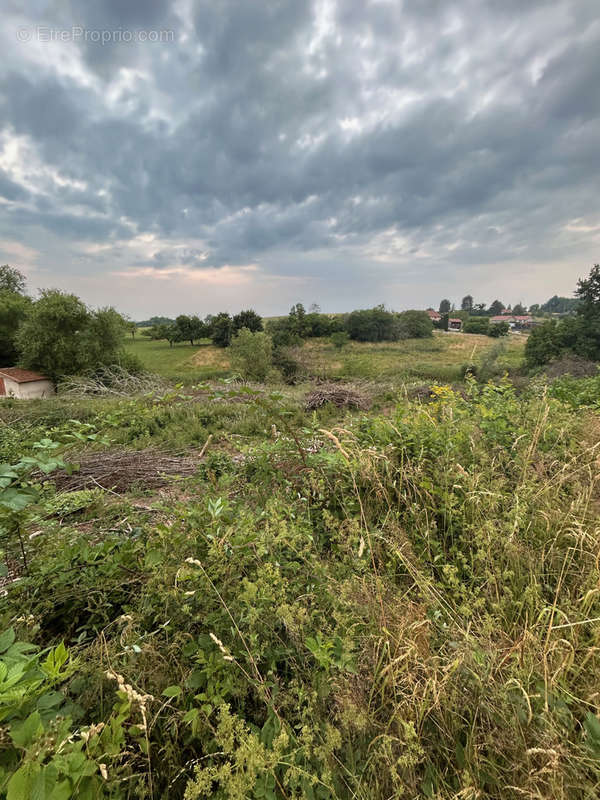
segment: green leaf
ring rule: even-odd
[[[7,790],[6,800],[24,800],[31,797],[35,780],[40,771],[40,767],[37,763],[27,762],[15,772],[8,783]]]
[[[14,744],[18,747],[25,748],[33,742],[39,733],[43,732],[43,727],[41,721],[41,717],[37,711],[28,716],[26,720],[19,725],[14,725],[11,727],[10,734]]]
[[[179,696],[182,692],[182,687],[173,685],[166,688],[163,692],[163,696],[170,698]]]
[[[184,715],[183,720],[185,722],[192,722],[198,717],[199,713],[199,709],[197,708],[192,708]]]
[[[163,562],[163,554],[161,550],[157,549],[151,549],[146,552],[145,559],[145,565],[150,568],[154,567]]]
[[[17,512],[22,510],[33,503],[35,499],[35,495],[33,492],[12,488],[6,488],[0,494],[0,506],[3,506],[10,511]]]
[[[70,800],[73,796],[72,785],[70,779],[64,779],[56,784],[51,794],[49,795],[48,800]]]
[[[52,708],[60,704],[64,699],[64,695],[58,691],[50,692],[45,694],[40,697],[37,703],[38,708],[43,710],[47,709]]]
[[[0,634],[0,653],[4,652],[12,645],[15,640],[15,633],[13,628],[10,628]]]

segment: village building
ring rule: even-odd
[[[535,322],[534,318],[529,315],[506,315],[502,315],[492,316],[490,319],[490,324],[507,323],[511,329],[528,329],[534,326]]]
[[[55,394],[55,387],[53,382],[47,377],[32,371],[15,367],[0,368],[0,397],[12,397],[20,399],[29,399],[44,398]]]
[[[441,314],[438,312],[430,308],[430,309],[425,310],[432,322],[439,322],[441,319]]]
[[[462,320],[459,318],[448,318],[448,331],[462,331]]]

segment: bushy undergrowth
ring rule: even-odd
[[[600,785],[599,656],[600,618],[598,496],[599,426],[538,385],[518,396],[508,382],[480,385],[471,380],[462,392],[435,385],[425,403],[400,398],[391,413],[302,412],[289,398],[235,389],[195,399],[181,395],[111,403],[89,400],[90,427],[68,440],[68,421],[53,432],[65,461],[76,446],[107,447],[106,441],[141,446],[156,440],[177,449],[213,434],[214,442],[196,476],[177,488],[145,499],[99,491],[91,497],[54,498],[50,481],[20,519],[28,568],[6,547],[19,578],[6,584],[0,643],[0,797],[214,798],[356,800],[399,798],[594,798]],[[8,464],[23,453],[7,435],[1,443]],[[41,418],[15,425],[44,427]]]

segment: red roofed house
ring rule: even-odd
[[[536,323],[533,317],[529,315],[499,315],[490,317],[490,323],[495,324],[505,322],[509,324],[510,328],[530,328]]]
[[[441,319],[441,314],[432,309],[427,309],[426,313],[427,313],[432,322],[439,322]]]
[[[15,367],[0,368],[0,397],[12,397],[22,399],[26,399],[43,398],[55,394],[55,387],[53,382],[46,377],[35,372]]]
[[[448,330],[455,331],[461,331],[462,327],[462,320],[459,318],[448,318]]]

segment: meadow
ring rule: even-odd
[[[309,376],[334,379],[397,380],[437,380],[450,382],[462,379],[461,368],[466,364],[481,364],[492,351],[500,350],[497,360],[498,370],[518,368],[521,363],[526,336],[516,335],[507,337],[498,348],[498,341],[485,336],[475,335],[448,334],[436,332],[432,338],[376,343],[350,342],[338,351],[328,339],[310,339],[295,353]],[[127,351],[137,356],[149,371],[187,384],[206,379],[226,377],[230,371],[227,350],[212,345],[208,339],[193,347],[188,343],[177,343],[170,347],[167,341],[152,341],[139,335],[133,340],[129,335],[124,342]]]
[[[163,378],[152,392],[128,396],[73,394],[42,401],[0,403],[1,622],[0,640],[0,798],[149,798],[247,800],[387,800],[391,798],[592,800],[600,789],[600,538],[599,511],[600,381],[596,378],[548,380],[521,372],[523,337],[510,336],[504,345],[480,336],[437,334],[433,339],[377,345],[351,343],[338,350],[325,340],[312,340],[300,352],[306,377],[294,386],[231,382],[226,350],[130,339],[126,347]],[[328,385],[360,393],[360,407],[311,404],[310,397]],[[479,380],[464,375],[468,364],[476,366]]]

